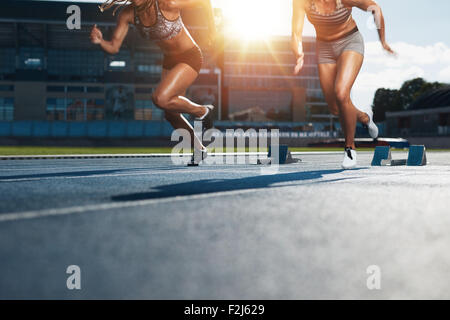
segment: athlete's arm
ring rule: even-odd
[[[381,8],[375,1],[371,0],[345,0],[345,3],[352,6],[357,7],[364,11],[369,11],[373,14],[375,22],[378,32],[380,41],[384,49],[390,53],[395,55],[395,53],[386,42],[385,33],[385,23],[383,14]]]
[[[117,24],[112,37],[110,41],[104,40],[102,33],[95,24],[92,29],[90,37],[93,44],[99,44],[104,51],[110,54],[117,54],[129,30],[130,16],[131,11],[127,8],[120,13],[118,17]]]
[[[293,6],[292,29],[292,34],[291,43],[292,49],[296,58],[297,64],[295,68],[294,74],[298,74],[303,66],[304,60],[304,55],[302,43],[302,36],[304,25],[305,14],[304,5],[304,0],[293,0]]]

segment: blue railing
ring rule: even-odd
[[[166,121],[93,121],[81,122],[59,121],[30,121],[0,121],[0,137],[20,137],[43,138],[140,138],[163,137],[170,137],[173,130],[172,126]],[[286,133],[291,133],[292,137],[302,138],[304,133],[308,133],[312,134],[328,132],[325,127],[328,123],[314,123],[314,131],[298,129],[303,125],[307,125],[307,123],[247,123],[224,121],[216,121],[215,126],[220,130],[225,132],[225,128],[235,129],[244,127],[245,129],[250,128],[260,129],[264,127],[269,128],[278,128],[281,134]],[[362,137],[367,136],[367,130],[358,125],[357,130],[357,136]],[[386,129],[384,124],[379,124],[380,134],[382,137]]]
[[[81,122],[55,121],[0,121],[0,137],[22,137],[45,138],[135,138],[158,137],[166,137],[170,136],[173,130],[168,122],[156,121],[103,121]]]

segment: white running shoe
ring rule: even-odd
[[[345,169],[350,169],[355,168],[357,164],[357,160],[356,151],[351,148],[345,148],[344,161],[343,159],[342,168]]]
[[[378,136],[379,132],[378,128],[374,122],[373,119],[373,111],[371,107],[368,107],[370,108],[366,111],[364,112],[368,115],[369,119],[369,123],[367,124],[369,135],[374,139],[376,139]]]

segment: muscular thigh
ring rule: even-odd
[[[169,98],[175,97],[181,95],[183,95],[186,91],[193,83],[198,77],[198,73],[193,69],[189,66],[185,64],[179,64],[170,70],[163,70],[161,81],[154,93],[158,95],[163,95]]]
[[[327,103],[329,107],[331,112],[336,115],[339,111],[336,99],[335,91],[335,87],[337,71],[337,64],[319,64],[319,76],[322,89]]]
[[[344,51],[341,55],[338,61],[337,67],[336,82],[336,92],[350,92],[362,66],[364,57],[361,54],[354,51]]]
[[[168,111],[165,111],[166,117],[167,118],[173,118],[180,117],[181,115],[180,113]],[[170,72],[170,70],[168,69],[164,69],[163,67],[161,75],[161,82],[165,79]],[[185,90],[178,95],[184,96],[186,95],[186,90]]]

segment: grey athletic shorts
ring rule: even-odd
[[[344,51],[354,51],[364,56],[364,40],[360,32],[356,30],[356,31],[340,39],[333,41],[325,41],[317,40],[316,48],[316,52],[318,60],[318,64],[336,64],[338,59]]]

